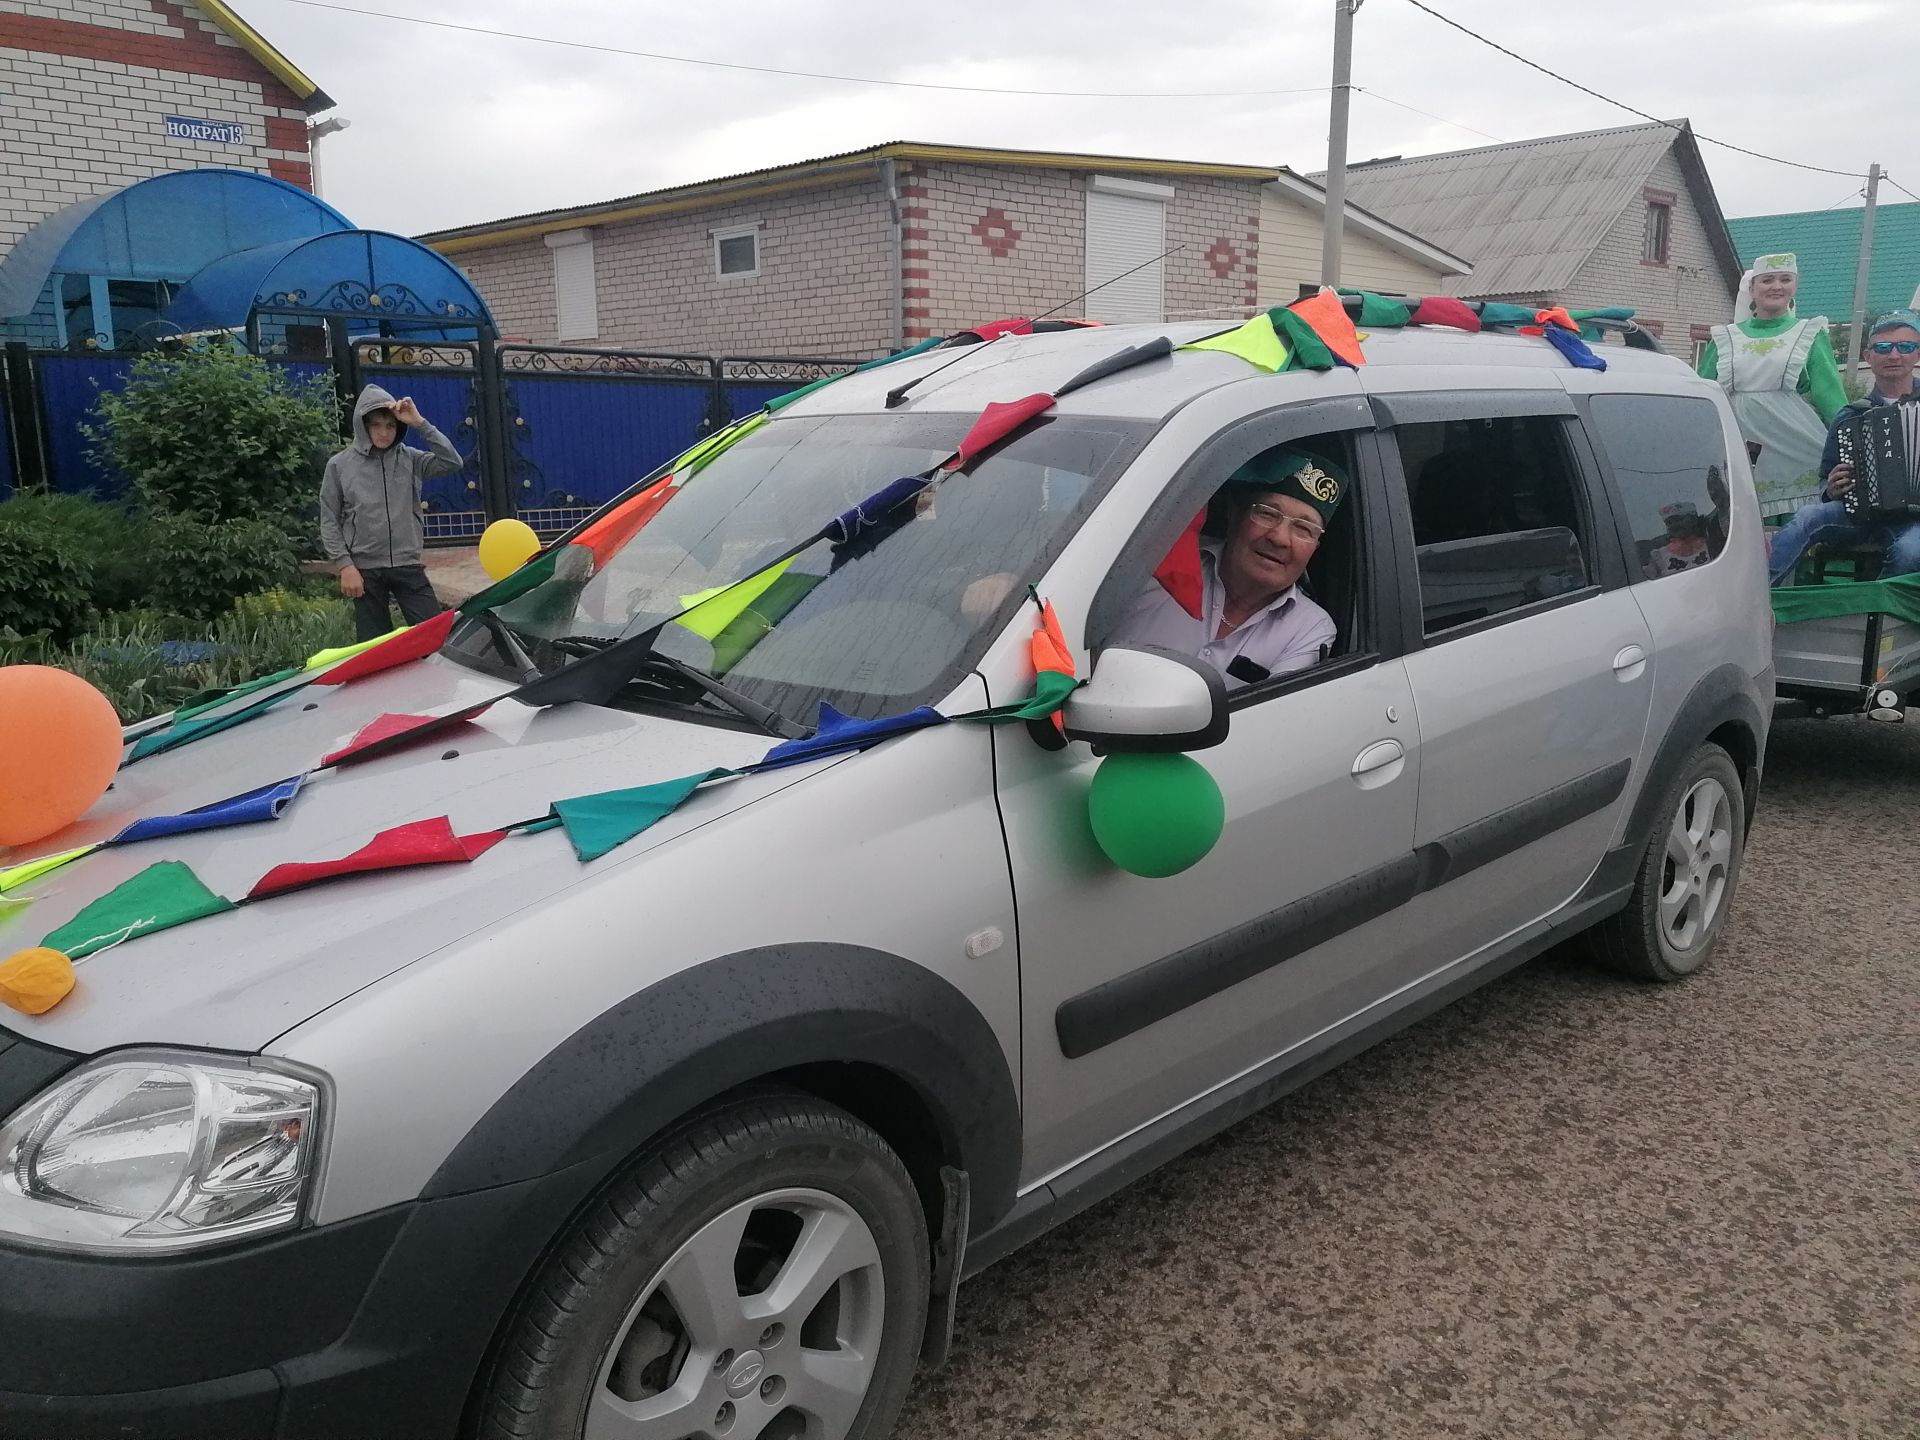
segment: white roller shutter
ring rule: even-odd
[[[576,230],[547,235],[546,242],[553,254],[557,329],[557,340],[564,341],[597,339],[599,331],[593,236],[590,230]]]
[[[1156,322],[1165,319],[1164,260],[1157,259],[1166,248],[1166,199],[1173,195],[1170,187],[1094,176],[1087,192],[1086,250],[1086,287],[1091,292],[1085,303],[1085,317],[1111,322],[1134,321]]]

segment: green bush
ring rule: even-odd
[[[52,510],[20,499],[0,505],[0,626],[18,636],[50,635],[56,641],[70,638],[88,624],[96,609],[94,597],[96,562],[83,537],[64,527]]]
[[[285,585],[295,577],[296,562],[289,534],[272,519],[239,519],[211,521],[189,514],[151,514],[143,519],[139,529],[147,561],[143,595],[146,606],[161,612],[205,620],[229,610],[240,596]]]
[[[312,530],[324,460],[338,445],[338,404],[332,385],[325,377],[299,380],[229,344],[211,342],[176,351],[149,353],[135,362],[127,387],[119,394],[103,393],[94,408],[99,423],[83,427],[96,460],[125,472],[142,506],[150,512],[191,515],[207,521],[274,520],[293,535]]]
[[[70,547],[85,558],[91,576],[92,606],[101,612],[116,611],[143,603],[147,561],[133,518],[123,506],[68,494],[21,494],[0,506],[0,516],[15,525],[43,526],[60,537],[56,543]]]

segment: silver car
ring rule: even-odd
[[[1084,683],[1065,707],[1066,743],[1046,724],[932,726],[863,750],[713,784],[631,843],[583,865],[559,835],[517,837],[470,864],[360,877],[217,916],[96,955],[63,1005],[0,1034],[0,1434],[220,1437],[880,1437],[921,1365],[941,1362],[961,1281],[1123,1184],[1437,1007],[1574,935],[1634,976],[1675,981],[1707,962],[1734,900],[1774,689],[1761,527],[1742,442],[1719,389],[1664,355],[1610,344],[1604,373],[1574,368],[1538,338],[1412,330],[1372,336],[1364,369],[1268,375],[1227,354],[1182,351],[1081,388],[861,545],[805,549],[735,633],[664,627],[651,664],[600,703],[496,707],[454,736],[315,778],[278,823],[179,837],[163,849],[229,896],[274,863],[346,854],[382,827],[446,814],[461,833],[540,815],[554,799],[750,764],[829,705],[856,717],[981,710],[1031,690],[1032,588],[1056,607]],[[719,456],[596,574],[563,575],[456,633],[438,657],[293,700],[245,726],[133,766],[60,848],[280,779],[385,713],[422,714],[494,697],[648,628],[881,487],[938,463],[988,404],[1046,391],[1126,344],[1218,328],[1180,325],[1014,337],[856,374],[793,404]],[[1192,657],[1107,643],[1194,516],[1243,462],[1289,444],[1341,465],[1352,484],[1302,582],[1338,630],[1307,668],[1232,684]],[[1225,830],[1204,860],[1163,879],[1118,870],[1090,832],[1086,794],[1102,755],[1190,747],[1225,795]],[[50,874],[0,938],[16,949],[159,857],[129,845]]]

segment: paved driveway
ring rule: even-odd
[[[1408,1437],[1920,1437],[1920,757],[1920,726],[1793,722],[1778,729],[1734,925],[1714,965],[1689,985],[1637,987],[1553,953],[1332,1073],[986,1273],[962,1291],[955,1363],[917,1387],[899,1431],[902,1437]]]

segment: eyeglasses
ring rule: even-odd
[[[1870,343],[1869,347],[1873,353],[1884,355],[1892,354],[1911,355],[1920,352],[1920,341],[1907,340],[1897,341],[1875,341]]]
[[[1249,506],[1248,515],[1258,526],[1269,531],[1287,529],[1293,538],[1303,543],[1317,544],[1323,536],[1325,527],[1304,518],[1293,516],[1265,502],[1255,502]]]

